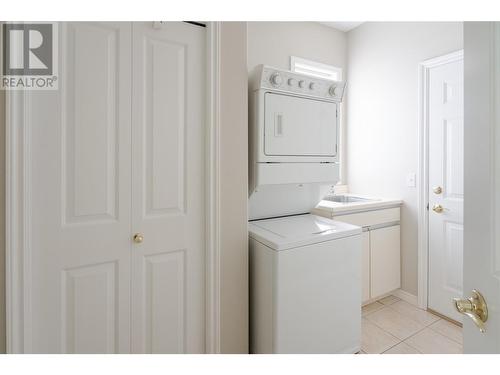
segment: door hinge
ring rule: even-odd
[[[429,209],[429,204],[428,202],[426,208],[428,212]]]

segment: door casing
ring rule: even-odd
[[[418,295],[417,293],[418,306],[423,309],[427,309],[428,305],[428,269],[429,253],[428,207],[429,197],[428,193],[429,159],[429,121],[428,116],[429,80],[430,70],[435,67],[464,59],[464,50],[460,50],[441,56],[426,60],[419,64],[419,96],[418,111],[419,115],[418,124],[418,177],[417,181],[418,211]]]
[[[30,290],[26,287],[25,279],[29,276],[30,252],[30,212],[31,208],[30,195],[30,153],[29,136],[22,125],[28,113],[29,101],[22,91],[6,91],[6,323],[7,353],[19,353],[30,352],[30,307],[28,303]],[[206,58],[207,72],[207,91],[205,148],[206,192],[206,278],[205,345],[207,353],[220,353],[220,247],[219,243],[220,211],[219,139],[220,119],[219,113],[220,99],[220,22],[207,22],[207,54]]]

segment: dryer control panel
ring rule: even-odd
[[[253,80],[253,90],[264,89],[273,89],[271,90],[310,96],[337,102],[341,102],[342,100],[345,88],[345,81],[335,81],[318,78],[292,72],[277,69],[267,66],[262,65],[258,67]]]

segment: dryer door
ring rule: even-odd
[[[337,153],[337,103],[273,93],[265,93],[265,129],[264,154],[270,156],[287,156],[336,157]]]

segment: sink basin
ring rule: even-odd
[[[374,201],[371,199],[358,197],[354,196],[340,195],[333,195],[325,197],[322,199],[325,200],[340,203],[348,203],[365,202]]]

